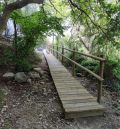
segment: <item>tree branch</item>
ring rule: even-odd
[[[5,7],[3,11],[1,16],[0,17],[0,35],[4,29],[5,29],[7,21],[10,15],[14,10],[19,9],[31,3],[42,4],[43,4],[44,0],[20,0],[22,1],[17,1],[9,4],[5,6]]]
[[[86,12],[87,11],[85,11],[81,8],[75,3],[71,0],[68,0],[71,4],[73,6],[85,14],[89,19],[92,23],[92,24],[98,28],[106,35],[106,34],[100,26],[95,23],[94,22],[91,18]]]
[[[59,10],[57,10],[57,9],[54,5],[51,0],[49,0],[50,3],[56,12],[57,13],[58,12],[60,15],[64,17]]]

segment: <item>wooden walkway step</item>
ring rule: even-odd
[[[80,117],[86,117],[91,116],[102,115],[104,111],[104,107],[98,103],[96,102],[96,98],[91,95],[77,80],[73,77],[72,76],[66,68],[55,58],[52,54],[45,51],[44,50],[44,54],[48,64],[51,75],[58,93],[65,115],[65,117],[66,119]]]

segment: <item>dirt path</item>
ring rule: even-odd
[[[104,91],[103,104],[108,108],[105,112],[104,116],[99,117],[95,117],[81,118],[73,120],[66,120],[64,119],[64,115],[61,107],[59,99],[49,72],[48,67],[44,58],[43,56],[43,60],[41,64],[39,62],[38,65],[43,69],[44,73],[44,74],[40,80],[32,80],[32,84],[31,85],[25,84],[24,85],[13,82],[10,81],[5,83],[2,80],[0,84],[2,91],[4,88],[5,97],[6,95],[5,105],[2,109],[0,115],[0,129],[120,129],[120,118],[119,114],[116,113],[116,108],[112,108],[116,106],[114,105],[113,107],[113,101],[117,102],[115,101],[117,100],[112,100],[112,97],[108,92]],[[92,93],[95,89],[93,85],[90,81],[84,78],[79,79]],[[88,88],[88,85],[92,87]]]

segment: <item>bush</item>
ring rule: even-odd
[[[71,67],[72,65],[72,64],[68,59],[64,58],[64,65],[67,67]],[[72,54],[69,52],[65,52],[65,56],[71,59],[72,59],[72,55],[71,57]],[[61,58],[62,58],[62,57],[61,56]]]
[[[99,69],[99,63],[96,61],[88,59],[84,60],[83,60],[81,64],[83,66],[96,73],[98,73]]]
[[[113,55],[109,55],[107,59],[107,61],[105,65],[105,71],[104,76],[105,74],[105,80],[111,90],[114,91],[120,92],[120,57]],[[111,86],[108,82],[110,81],[112,85]]]
[[[38,62],[42,62],[42,56],[39,54],[35,52],[32,52],[29,56],[29,60],[31,64],[36,64],[34,63],[38,64]]]
[[[98,73],[99,69],[99,63],[96,61],[86,58],[80,58],[80,62],[78,62],[79,64],[92,71],[96,73]],[[76,68],[76,72],[80,72],[87,73],[85,71],[78,67]]]
[[[28,60],[28,59],[25,58],[25,59],[20,60],[20,59],[16,61],[16,71],[23,72],[21,71],[28,72],[32,69],[32,65],[31,64]]]
[[[12,64],[13,60],[13,51],[11,47],[4,46],[0,46],[0,65],[8,65]]]
[[[35,59],[30,57],[29,58],[30,51],[25,48],[23,44],[24,44],[24,42],[22,43],[18,43],[17,46],[17,56],[15,51],[16,49],[14,45],[10,47],[6,46],[2,46],[1,44],[0,49],[0,65],[4,65],[7,66],[11,65],[15,66],[15,70],[18,71],[28,71],[32,68],[31,63],[32,62],[28,59],[32,58],[30,59]]]
[[[115,80],[113,84],[112,90],[118,92],[120,92],[120,81],[119,80]]]
[[[77,59],[75,61],[78,63],[80,63],[84,60],[86,59],[82,56],[78,54],[77,53],[75,58]],[[65,66],[72,66],[72,62],[71,64],[70,61],[67,60],[69,59],[65,59],[64,64],[65,62]],[[71,53],[65,53],[65,57],[66,56],[71,59],[73,58],[73,54]]]

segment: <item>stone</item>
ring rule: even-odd
[[[116,116],[120,116],[120,110],[116,110],[115,112]]]
[[[82,77],[83,75],[80,73],[76,73],[77,78],[78,77]]]
[[[112,105],[114,108],[118,108],[119,106],[119,104],[115,101],[114,103],[114,100]]]
[[[26,81],[30,84],[32,83],[32,80],[30,78]]]
[[[40,77],[39,73],[33,72],[29,72],[28,74],[30,78],[35,79],[40,79]]]
[[[46,88],[43,88],[43,95],[47,95],[47,91]]]
[[[44,82],[40,82],[40,84],[44,85],[46,83]]]
[[[6,72],[8,73],[3,74],[3,78],[5,79],[9,79],[7,80],[12,79],[13,79],[15,75],[15,74],[11,72]]]
[[[37,72],[42,76],[44,74],[43,70],[39,67],[37,68],[33,68],[33,70]]]
[[[15,81],[16,81],[20,83],[25,82],[27,82],[28,78],[24,72],[19,72],[15,74]]]

